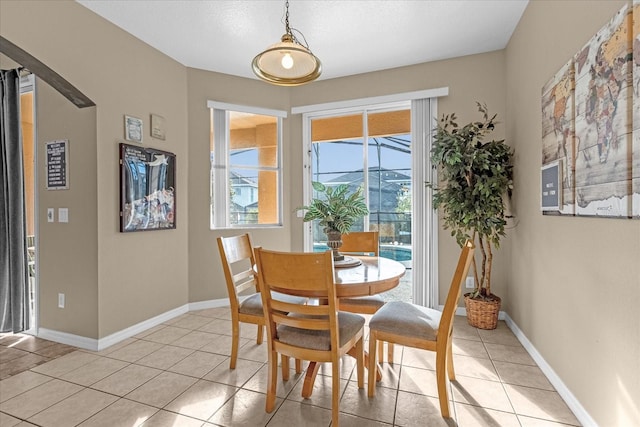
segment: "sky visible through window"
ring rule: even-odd
[[[363,139],[348,140],[314,143],[312,154],[312,162],[313,180],[325,182],[335,179],[346,173],[363,170]],[[410,135],[403,135],[399,136],[370,138],[368,148],[368,160],[370,169],[379,167],[382,169],[402,171],[405,175],[410,175],[411,161]]]
[[[363,139],[348,140],[314,143],[313,163],[312,168],[314,175],[313,179],[316,180],[318,174],[323,175],[322,182],[338,177],[341,173],[363,170]],[[410,174],[411,162],[411,144],[410,135],[397,135],[399,136],[370,138],[368,155],[370,168],[379,166],[384,169],[395,170],[404,170],[406,174]],[[233,150],[230,154],[232,166],[258,166],[258,152],[254,149],[245,149],[243,150]],[[379,142],[380,152],[380,165],[378,165],[378,146],[375,141]]]

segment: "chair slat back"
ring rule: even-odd
[[[343,234],[341,238],[342,244],[339,250],[342,253],[362,253],[373,254],[374,257],[379,255],[379,231],[368,231],[366,232],[350,232],[347,234]]]
[[[256,253],[256,262],[258,266],[258,272],[271,290],[292,295],[303,295],[307,292],[319,296],[330,297],[329,293],[335,294],[333,283],[333,259],[324,253],[304,253],[278,252],[261,249],[262,263],[266,267],[261,271]]]
[[[273,319],[276,325],[284,325],[301,329],[316,330],[330,330],[330,323],[328,315],[323,318],[307,318],[288,316],[273,313]]]
[[[255,272],[250,269],[249,270],[245,270],[233,275],[233,281],[236,283],[242,283],[255,278]]]
[[[460,254],[456,269],[453,276],[442,314],[437,335],[438,339],[448,338],[452,331],[453,319],[461,292],[462,284],[466,279],[474,254],[475,247],[472,241],[467,240],[463,246]]]
[[[237,310],[239,303],[238,294],[247,289],[252,288],[257,291],[257,284],[253,267],[255,260],[250,234],[246,233],[241,235],[229,237],[218,237],[217,241],[220,254],[231,306],[231,310]]]
[[[305,315],[329,315],[329,305],[309,305],[301,306],[301,305],[278,300],[272,298],[271,305],[274,311],[278,311],[286,313],[292,312],[292,310],[300,314]]]
[[[277,325],[285,325],[303,329],[320,330],[330,330],[332,346],[338,346],[337,314],[332,252],[328,251],[321,253],[292,253],[271,251],[256,247],[255,252],[259,287],[262,297],[267,323],[267,331],[270,339],[277,339]],[[328,305],[311,305],[299,304],[272,299],[272,292],[277,292],[285,294],[303,296],[313,295],[327,300]]]

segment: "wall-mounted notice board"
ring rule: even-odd
[[[541,167],[541,211],[559,211],[562,205],[561,194],[562,189],[561,166],[561,162],[559,159]]]
[[[68,183],[68,176],[69,140],[58,140],[45,143],[46,149],[46,190],[65,190],[69,188]]]

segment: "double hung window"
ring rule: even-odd
[[[227,228],[244,228],[282,225],[282,172],[281,168],[282,122],[287,112],[220,103],[209,100],[208,105],[211,111],[211,130],[210,156],[211,166],[210,180],[211,186],[210,221],[212,229]]]

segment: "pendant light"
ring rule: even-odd
[[[293,34],[289,25],[289,0],[285,4],[286,8],[285,21],[285,33],[282,37],[280,42],[269,47],[254,58],[252,62],[252,67],[255,74],[261,79],[272,84],[284,86],[296,86],[310,82],[318,78],[321,73],[321,62],[309,49],[307,44],[301,44]]]

